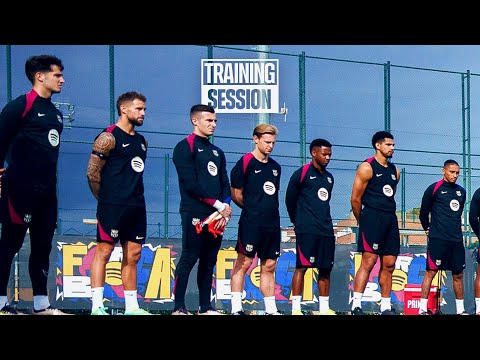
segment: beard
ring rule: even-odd
[[[141,126],[143,125],[143,121],[139,120],[135,118],[133,119],[129,119],[129,122],[134,126]]]

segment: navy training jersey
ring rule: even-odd
[[[396,167],[393,163],[387,161],[387,167],[383,166],[373,157],[364,160],[371,165],[373,173],[373,177],[369,180],[362,198],[362,205],[366,207],[389,212],[396,212],[396,203],[394,197],[396,191],[396,187],[398,183]]]
[[[208,138],[202,137],[192,133],[186,138],[177,143],[173,151],[173,161],[177,171],[181,197],[179,211],[182,212],[190,212],[207,215],[211,214],[215,209],[213,206],[216,200],[230,204],[230,200],[225,200],[231,196],[230,185],[226,168],[226,161],[224,152],[218,147],[211,143]]]
[[[136,132],[132,135],[128,134],[115,124],[101,131],[111,133],[115,138],[115,147],[111,150],[101,173],[101,181],[98,199],[98,203],[134,206],[145,206],[143,176],[147,150],[147,145],[144,136]]]
[[[63,130],[63,114],[55,107],[50,98],[41,98],[33,88],[29,93],[20,96],[10,102],[5,106],[0,114],[0,168],[4,166],[5,159],[8,165],[3,178],[14,186],[19,186],[29,190],[50,193],[56,193],[57,175],[57,166],[60,144],[60,136]]]
[[[420,211],[420,220],[424,230],[429,229],[429,238],[437,238],[450,241],[463,242],[462,223],[462,215],[464,206],[466,199],[466,192],[463,187],[455,183],[446,183],[443,179],[432,184],[426,189],[423,195]]]
[[[474,193],[471,200],[469,214],[469,222],[471,227],[477,238],[480,238],[480,224],[479,220],[480,214],[480,188],[477,188],[477,189]]]
[[[334,236],[333,225],[330,208],[330,203],[334,181],[333,175],[326,170],[322,173],[310,162],[295,171],[290,178],[287,188],[285,200],[288,213],[292,224],[294,224],[296,233],[305,233],[316,234],[324,236]]]
[[[247,153],[240,158],[231,170],[231,181],[232,187],[238,189],[243,188],[243,206],[240,218],[240,221],[247,221],[251,223],[268,227],[276,227],[280,226],[279,206],[279,195],[281,171],[281,167],[273,158],[269,157],[266,163],[257,160],[252,153]]]

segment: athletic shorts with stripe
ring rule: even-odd
[[[126,241],[131,241],[141,244],[145,244],[146,232],[146,208],[144,207],[106,204],[98,204],[97,209],[97,241],[103,241],[112,243],[116,243]]]
[[[331,270],[334,264],[335,242],[335,236],[325,236],[307,233],[298,233],[296,236],[296,268],[314,268]]]
[[[466,259],[465,256],[465,248],[463,242],[452,241],[435,238],[428,238],[427,253],[426,270],[449,270],[456,274],[461,273],[465,268]]]
[[[261,259],[277,259],[280,255],[281,231],[280,227],[267,227],[253,224],[249,224],[240,220],[238,230],[238,237],[235,249],[236,251],[245,255],[248,257],[253,258],[257,255]]]
[[[359,223],[359,237],[357,241],[357,251],[361,253],[365,251],[379,255],[389,255],[398,256],[400,249],[400,239],[398,223],[398,219],[395,212],[387,212],[375,209],[364,207],[361,212]]]

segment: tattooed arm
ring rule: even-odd
[[[87,175],[88,183],[91,191],[94,196],[98,201],[98,196],[100,188],[102,170],[107,160],[111,150],[115,149],[115,137],[110,133],[106,132],[102,132],[95,140],[88,164]]]

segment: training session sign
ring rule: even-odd
[[[201,102],[213,107],[217,113],[278,113],[279,109],[279,59],[202,59],[201,74],[202,81],[201,88]]]

